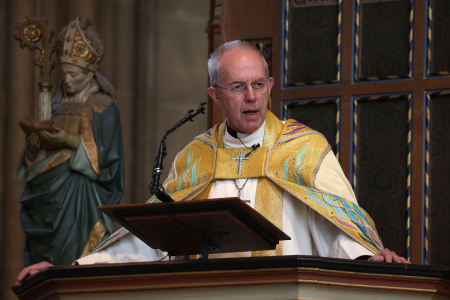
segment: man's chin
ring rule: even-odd
[[[260,128],[260,127],[263,123],[263,121],[261,122],[254,122],[247,124],[242,128],[243,132],[241,133],[250,133],[254,132]]]

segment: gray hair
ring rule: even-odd
[[[249,43],[245,41],[239,40],[234,40],[236,41],[231,41],[221,45],[212,53],[208,62],[208,71],[210,79],[210,86],[220,86],[221,82],[221,74],[220,70],[221,66],[220,64],[222,56],[228,51],[235,48],[257,52],[260,57],[264,66],[267,79],[270,76],[268,66],[266,61],[264,57],[258,49]]]

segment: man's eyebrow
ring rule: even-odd
[[[246,82],[240,81],[234,81],[229,85],[238,84],[246,84]],[[264,78],[262,77],[260,78],[259,78],[251,82],[253,83],[264,80]]]
[[[234,81],[229,85],[240,84],[245,84],[245,82],[241,81]]]
[[[260,78],[259,78],[253,81],[254,82],[261,81],[265,79],[262,77]]]

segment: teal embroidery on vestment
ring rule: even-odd
[[[302,178],[308,169],[308,163],[311,157],[315,152],[311,153],[305,162],[305,160],[303,157],[306,151],[307,147],[307,143],[306,142],[301,151],[298,151],[295,161],[291,161],[292,156],[289,156],[284,160],[282,168],[280,163],[280,169],[284,180],[300,185],[305,186],[304,182]],[[299,150],[301,146],[297,149]]]
[[[332,210],[331,214],[333,214],[336,221],[343,226],[350,228],[352,230],[358,230],[359,228],[361,238],[365,241],[376,247],[383,248],[383,246],[376,233],[375,227],[374,229],[366,216],[366,212],[362,208],[347,200],[338,196],[329,194],[327,195],[317,192],[310,188],[306,187],[305,191],[311,200],[312,200],[328,212]],[[357,225],[357,228],[353,227]]]
[[[310,199],[311,199],[315,202],[320,205],[329,212],[328,205],[320,199],[318,198],[322,198],[320,195],[310,188],[306,187],[305,186],[305,191],[308,195]],[[317,197],[314,197],[315,196]]]
[[[199,170],[199,166],[201,161],[201,157],[193,162],[193,158],[194,154],[193,151],[191,154],[191,149],[189,149],[187,157],[186,167],[182,169],[180,176],[176,180],[176,189],[168,195],[172,195],[177,192],[203,183],[204,176]]]

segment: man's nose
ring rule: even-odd
[[[245,99],[248,101],[254,101],[256,98],[256,94],[254,90],[252,85],[251,84],[247,84],[245,90]]]

